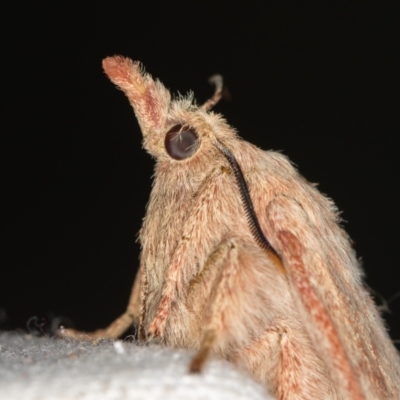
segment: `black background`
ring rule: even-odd
[[[222,102],[216,107],[240,133],[242,137],[264,149],[282,150],[293,161],[308,180],[320,183],[320,190],[333,198],[343,214],[345,229],[349,232],[366,271],[367,284],[373,288],[378,304],[389,302],[390,312],[385,314],[393,339],[400,339],[400,298],[391,299],[400,292],[398,230],[399,222],[399,83],[398,9],[385,2],[314,2],[280,1],[257,8],[247,5],[193,3],[153,2],[148,6],[131,3],[73,7],[60,1],[47,8],[19,6],[3,11],[1,65],[2,110],[1,127],[2,190],[0,304],[3,328],[23,328],[30,316],[46,317],[50,313],[69,316],[81,330],[105,326],[124,311],[138,263],[139,245],[135,243],[151,187],[153,161],[141,147],[141,134],[127,99],[108,80],[101,70],[101,60],[106,56],[121,54],[143,62],[147,70],[175,93],[193,90],[199,103],[213,93],[206,80],[213,73],[222,73],[233,97],[231,102]]]

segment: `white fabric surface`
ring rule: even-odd
[[[146,346],[118,341],[79,342],[61,339],[39,338],[16,332],[0,332],[0,400],[17,400],[83,399],[87,400],[118,399],[144,399],[148,400],[159,399],[216,399],[220,400],[229,399],[263,400],[270,399],[262,387],[253,381],[245,371],[241,371],[226,361],[213,359],[208,362],[203,373],[198,375],[188,374],[187,369],[191,356],[190,351],[176,350],[154,345]]]

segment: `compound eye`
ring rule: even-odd
[[[173,158],[177,160],[182,160],[190,157],[194,154],[197,149],[196,144],[198,137],[194,129],[180,125],[176,125],[168,131],[165,137],[165,147],[169,155]]]

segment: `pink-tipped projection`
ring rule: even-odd
[[[134,109],[136,115],[143,132],[145,137],[151,128],[157,130],[164,124],[170,100],[170,94],[159,81],[154,81],[150,75],[145,73],[139,62],[134,62],[130,59],[118,56],[110,57],[103,60],[103,68],[106,74],[112,82],[116,84],[125,93]]]

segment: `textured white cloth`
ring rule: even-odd
[[[159,399],[165,400],[172,399],[232,399],[260,400],[273,399],[265,393],[264,388],[252,380],[246,372],[239,370],[229,363],[222,360],[210,360],[202,374],[188,374],[187,369],[191,356],[190,352],[182,350],[175,350],[155,345],[145,346],[119,341],[102,340],[95,342],[78,342],[64,339],[38,338],[23,333],[11,332],[0,332],[0,400],[19,400],[82,399],[86,400],[119,399],[144,399],[148,400]]]

